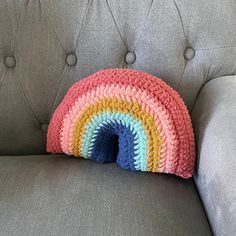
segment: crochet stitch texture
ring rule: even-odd
[[[47,151],[54,153],[63,153],[94,160],[103,163],[116,161],[123,169],[170,173],[186,178],[191,177],[193,173],[195,160],[195,149],[194,136],[190,117],[187,109],[178,93],[160,79],[146,73],[139,71],[127,69],[109,69],[100,71],[78,82],[72,86],[59,106],[54,113],[48,129],[47,140]]]

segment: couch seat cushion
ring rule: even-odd
[[[174,176],[167,175],[125,171],[115,164],[98,164],[91,161],[60,155],[44,155],[40,156],[0,156],[0,224],[1,234],[5,236],[10,235],[81,235],[112,236],[133,235],[138,236],[149,235],[175,235],[185,236],[192,235],[206,236],[211,234],[207,220],[192,179],[184,180]]]

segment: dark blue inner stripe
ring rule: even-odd
[[[91,154],[91,159],[98,161],[96,162],[104,163],[117,162],[122,168],[130,170],[135,170],[134,161],[134,134],[130,130],[130,128],[121,124],[112,122],[101,127],[92,145]]]

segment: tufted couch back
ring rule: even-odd
[[[146,71],[163,79],[181,94],[190,110],[202,85],[211,79],[225,75],[235,74],[236,50],[236,0],[199,0],[195,1],[183,0],[68,0],[51,1],[47,0],[0,0],[0,149],[0,155],[36,154],[45,152],[45,148],[47,125],[53,112],[62,99],[69,87],[77,81],[101,69],[118,67],[132,68]]]

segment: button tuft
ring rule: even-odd
[[[185,49],[184,54],[184,58],[187,60],[192,60],[194,58],[195,54],[195,50],[193,48],[189,47]]]
[[[125,56],[125,62],[128,64],[133,64],[136,60],[136,56],[134,52],[129,51],[129,53],[128,51],[126,55]]]
[[[77,63],[77,58],[75,54],[73,53],[71,53],[67,55],[66,59],[66,63],[70,66],[75,66]]]
[[[4,62],[6,66],[6,67],[10,68],[14,68],[16,66],[16,62],[14,56],[8,56],[4,58]]]

